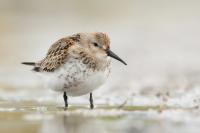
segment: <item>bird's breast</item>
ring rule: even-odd
[[[95,89],[102,85],[106,80],[109,74],[110,70],[110,63],[104,65],[103,68],[99,69],[95,69],[91,68],[81,60],[77,59],[69,59],[68,62],[67,62],[57,70],[52,73],[49,73],[46,75],[47,87],[52,89],[56,91],[65,91],[69,94],[68,95],[74,96],[78,96],[86,94],[93,91]]]

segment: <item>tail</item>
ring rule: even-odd
[[[35,66],[37,64],[33,62],[22,62],[22,64],[26,65]]]
[[[36,72],[39,72],[40,71],[40,67],[36,66],[37,64],[33,62],[22,62],[22,64],[27,65],[34,66],[34,68],[32,70]]]

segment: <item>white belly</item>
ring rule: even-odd
[[[78,85],[73,86],[68,89],[69,88],[65,88],[66,91],[68,95],[73,96],[78,96],[83,95],[89,93],[98,88],[106,81],[106,78],[104,74],[99,72],[97,73],[96,73],[90,76],[82,82],[78,83],[76,84]]]
[[[72,60],[70,61],[61,67],[57,70],[51,73],[47,72],[42,73],[41,75],[43,76],[46,83],[46,87],[47,87],[55,91],[62,91],[62,92],[66,91],[68,96],[78,96],[83,95],[89,93],[98,88],[105,82],[108,76],[110,69],[109,67],[104,70],[95,71],[91,69],[87,69],[89,68],[84,64],[78,60]]]

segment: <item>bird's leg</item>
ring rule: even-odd
[[[63,96],[65,104],[65,109],[69,108],[68,107],[68,99],[67,94],[68,93],[64,92]]]
[[[93,101],[92,93],[90,93],[90,100],[89,98],[90,104],[90,109],[93,109],[94,108]]]

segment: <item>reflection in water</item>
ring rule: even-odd
[[[48,120],[44,120],[44,121],[41,128],[41,133],[57,133],[55,132],[64,133],[92,133],[96,132],[101,133],[105,133],[116,132],[114,133],[128,132],[132,133],[133,132],[137,132],[140,130],[134,127],[135,124],[137,125],[137,121],[134,125],[131,121],[135,119],[128,119],[125,117],[87,117],[79,115],[69,115],[71,116],[63,115],[57,115],[54,119]]]
[[[85,133],[85,132],[89,133],[93,133],[97,131],[101,132],[105,132],[105,124],[103,123],[99,120],[95,120],[95,118],[90,118],[79,116],[69,116],[61,115],[55,118],[55,119],[44,121],[44,123],[41,130],[41,133],[54,133],[59,131],[59,133]]]
[[[88,114],[90,116],[76,115],[57,114],[53,119],[45,120],[43,122],[41,128],[40,133],[78,133],[116,133],[177,133],[177,131],[179,131],[183,133],[187,133],[191,131],[192,130],[195,132],[199,130],[199,123],[194,124],[193,126],[189,125],[188,126],[189,121],[187,122],[183,122],[175,120],[160,119],[159,117],[163,115],[157,112],[153,111],[143,111],[145,112],[139,111],[135,111],[137,112],[129,112],[128,115],[119,116],[113,117],[108,116],[106,117],[96,116],[98,117],[92,117]]]
[[[129,111],[122,111],[118,109],[97,109],[93,110],[81,109],[76,109],[65,111],[59,109],[61,108],[51,109],[47,108],[44,110],[38,110],[33,106],[28,108],[20,107],[15,108],[15,110],[11,110],[8,112],[4,111],[0,111],[0,133],[49,133],[110,133],[114,132],[115,133],[178,133],[176,132],[187,133],[193,131],[194,133],[200,130],[200,120],[199,122],[200,115],[199,111],[194,110],[192,115],[189,110],[179,110],[175,109],[163,110],[162,113],[157,111],[153,109],[141,110],[140,109]],[[7,107],[8,109],[12,107]]]
[[[105,130],[108,130],[108,125],[100,119],[96,118],[91,118],[80,116],[72,116],[60,115],[54,119],[45,121],[44,120],[44,124],[42,126],[41,133],[54,133],[59,131],[59,133],[91,133],[98,132],[96,131],[103,133],[108,131]]]

